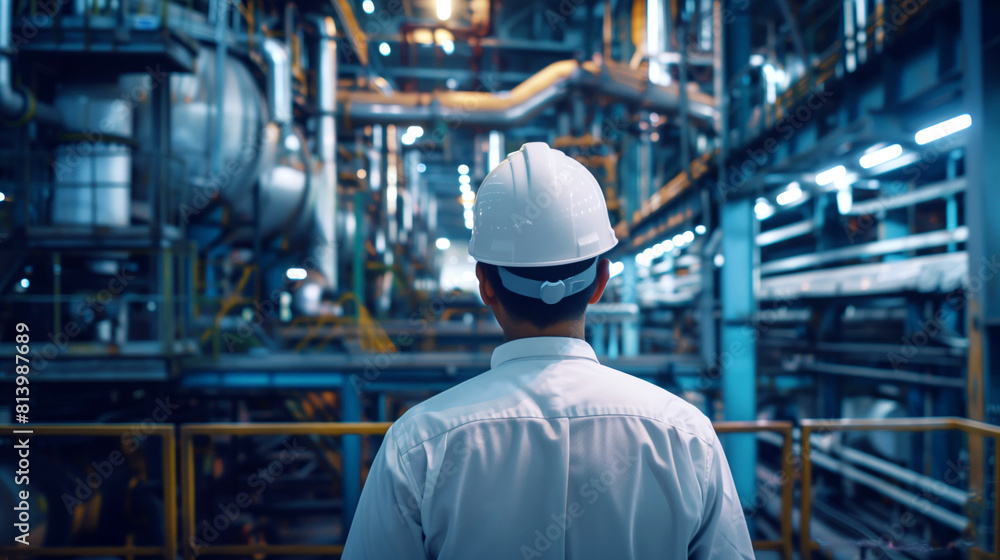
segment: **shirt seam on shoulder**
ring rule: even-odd
[[[611,413],[607,414],[592,414],[576,416],[512,416],[496,418],[483,418],[470,420],[449,428],[442,432],[426,438],[413,444],[404,451],[403,454],[408,454],[414,449],[427,442],[447,434],[452,431],[470,424],[478,422],[506,420],[531,419],[536,420],[545,420],[566,418],[567,419],[575,419],[609,417],[619,417],[636,418],[648,420],[670,427],[694,437],[711,448],[712,442],[705,437],[683,427],[668,423],[662,420],[648,416],[639,414],[619,413]],[[397,445],[398,450],[402,448]]]

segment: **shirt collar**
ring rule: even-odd
[[[574,359],[587,359],[598,363],[595,351],[586,341],[577,338],[561,337],[529,337],[505,343],[497,347],[492,354],[491,363],[491,368],[495,368],[507,362],[522,359],[549,359],[553,360]]]

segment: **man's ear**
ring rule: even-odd
[[[476,275],[479,281],[479,291],[484,303],[491,307],[495,306],[498,302],[496,292],[484,270],[482,263],[477,263],[476,268]]]
[[[610,259],[603,258],[598,261],[597,268],[597,274],[596,279],[597,285],[592,295],[588,301],[589,304],[594,304],[598,302],[602,296],[605,289],[610,278],[610,274],[609,270],[610,264]]]

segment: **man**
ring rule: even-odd
[[[609,260],[599,257],[617,244],[598,182],[581,164],[543,143],[528,143],[488,174],[477,194],[469,252],[476,260],[481,295],[503,328],[506,342],[493,352],[492,369],[414,407],[390,428],[370,470],[345,548],[343,559],[601,559],[728,560],[753,558],[748,531],[725,456],[709,420],[690,404],[654,385],[601,365],[584,337],[586,305],[598,302],[609,279]]]

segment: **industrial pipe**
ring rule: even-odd
[[[315,211],[316,233],[313,237],[312,256],[317,262],[319,270],[326,278],[328,287],[336,292],[338,285],[337,267],[338,261],[335,226],[338,200],[336,162],[336,146],[337,136],[335,114],[337,106],[337,71],[336,28],[332,17],[315,16],[312,20],[317,29],[318,39],[317,49],[316,106],[318,118],[316,147],[322,170]]]
[[[13,12],[12,0],[0,0],[0,112],[6,121],[17,124],[22,124],[34,118],[52,123],[61,122],[61,114],[51,106],[37,101],[29,90],[24,88],[18,89],[13,86],[12,59],[11,49],[12,45]]]
[[[571,88],[590,89],[640,105],[643,109],[677,113],[681,108],[678,85],[660,86],[649,83],[645,75],[620,64],[588,62],[581,64],[573,59],[552,63],[502,96],[492,92],[463,92],[447,91],[431,93],[396,93],[389,95],[377,92],[338,92],[338,100],[343,108],[344,117],[356,122],[380,122],[398,124],[426,123],[439,119],[463,125],[489,126],[494,129],[503,129],[518,125],[565,97]],[[714,100],[711,96],[697,92],[689,92],[690,115],[702,122],[715,118]]]
[[[272,38],[268,38],[263,41],[262,51],[268,65],[267,99],[271,120],[281,124],[285,133],[292,122],[293,112],[292,78],[290,57],[288,47],[281,41]]]

